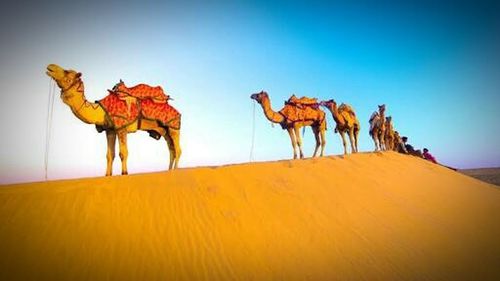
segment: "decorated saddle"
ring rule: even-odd
[[[278,112],[285,117],[285,123],[281,124],[282,128],[284,129],[288,127],[294,125],[292,124],[296,122],[311,121],[317,121],[318,124],[325,120],[325,112],[324,112],[318,108],[315,108],[310,106],[306,106],[302,108],[291,104],[287,104]]]
[[[303,108],[308,106],[313,107],[314,107],[317,109],[319,108],[319,104],[318,103],[317,98],[311,98],[304,96],[300,98],[298,98],[294,95],[293,95],[287,100],[289,101],[285,101],[285,105],[288,104],[296,106],[300,108]]]
[[[114,92],[122,99],[126,99],[130,97],[140,99],[140,100],[149,99],[157,103],[166,103],[170,98],[170,96],[164,93],[164,92],[160,85],[155,87],[144,84],[139,84],[130,88],[129,89],[121,79],[120,82],[116,84],[110,92]]]
[[[160,86],[154,87],[144,84],[140,84],[130,88],[126,87],[122,80],[120,83],[116,84],[112,90],[108,90],[109,94],[104,99],[97,101],[106,112],[107,116],[108,124],[105,128],[98,128],[98,131],[102,131],[102,129],[120,129],[142,119],[157,121],[160,126],[176,129],[180,129],[180,114],[175,108],[168,104],[169,96],[165,94],[163,90]]]

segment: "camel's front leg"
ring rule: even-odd
[[[296,141],[294,131],[292,128],[288,128],[287,131],[289,134],[289,135],[291,142],[293,150],[293,159],[295,159],[297,158],[296,149]]]
[[[343,145],[344,151],[344,155],[348,154],[347,153],[346,143],[345,134],[344,130],[338,130],[339,133],[341,137]]]
[[[373,151],[377,152],[379,150],[378,135],[376,131],[374,132],[372,132],[372,138],[374,142],[375,148],[375,150]]]
[[[128,174],[127,165],[128,152],[127,145],[127,131],[125,130],[121,130],[123,131],[118,132],[119,145],[119,149],[120,149],[119,155],[121,159],[122,167],[122,175],[126,175]]]
[[[300,131],[300,127],[298,126],[294,126],[294,130],[296,138],[297,145],[299,149],[301,159],[305,157],[304,156],[302,149],[302,141]]]
[[[379,137],[379,141],[380,149],[381,151],[385,151],[386,150],[385,141],[385,131],[382,131]]]
[[[326,132],[324,128],[320,128],[321,145],[321,152],[320,156],[323,156],[324,155],[324,151],[326,144]]]
[[[115,131],[108,130],[106,131],[107,143],[107,155],[106,153],[107,165],[106,176],[111,176],[112,174],[112,166],[115,155],[115,151],[116,133]]]

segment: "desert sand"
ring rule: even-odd
[[[500,187],[500,168],[481,168],[477,169],[464,169],[459,171],[462,173],[478,179],[492,184],[497,185],[497,187]]]
[[[415,157],[387,152],[245,164],[216,167],[192,168],[159,173],[0,186],[0,280],[500,280],[500,190],[494,186]]]

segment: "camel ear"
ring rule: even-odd
[[[81,74],[83,73],[79,72],[76,74],[76,78],[79,78],[83,75]]]

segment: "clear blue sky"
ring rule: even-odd
[[[44,72],[47,64],[54,63],[83,72],[87,99],[99,100],[121,78],[129,85],[144,83],[162,86],[175,100],[172,104],[183,113],[182,144],[184,153],[180,165],[184,167],[245,162],[249,160],[254,106],[249,95],[263,89],[269,93],[276,111],[292,93],[349,103],[356,109],[361,122],[360,151],[372,151],[374,146],[368,135],[368,118],[378,104],[385,103],[398,131],[409,137],[412,144],[419,148],[427,147],[443,163],[461,168],[473,167],[500,166],[500,112],[500,5],[494,2],[374,1],[319,2],[315,1],[185,1],[162,3],[151,1],[95,3],[84,1],[64,1],[45,3],[19,3],[4,7],[0,12],[0,35],[2,39],[0,57],[1,119],[3,123],[0,152],[0,183],[43,180],[43,171],[49,79]],[[56,95],[49,164],[49,179],[104,175],[105,170],[106,137],[75,118]],[[156,141],[141,132],[129,136],[129,172],[163,171],[168,165],[168,151],[163,141]],[[258,106],[255,117],[256,127],[254,159],[259,161],[291,158],[292,153],[287,134],[277,126],[271,127]],[[327,154],[341,154],[340,138],[330,129],[327,135]],[[304,136],[306,156],[311,156],[314,139],[309,129]],[[115,173],[119,172],[119,159],[115,159]],[[329,127],[334,124],[329,114]]]

